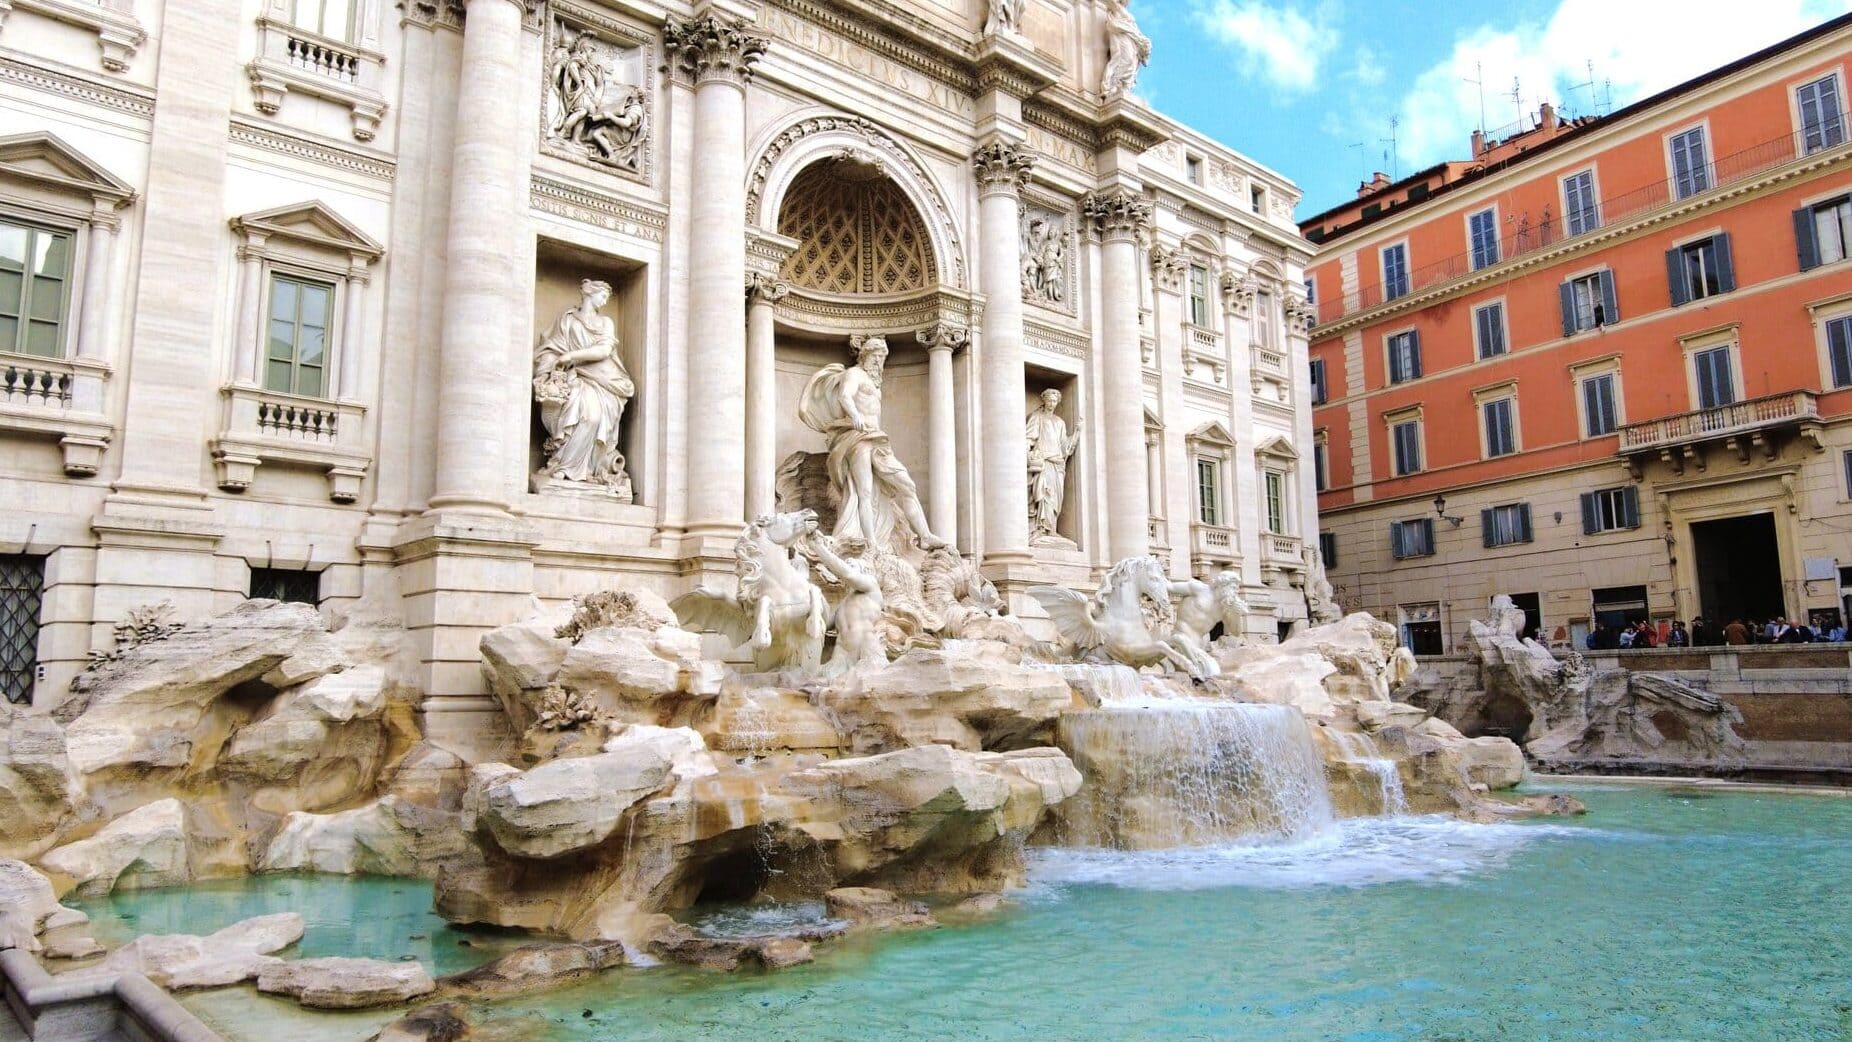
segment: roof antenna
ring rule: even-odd
[[[1474,85],[1477,89],[1479,102],[1479,123],[1478,128],[1483,134],[1487,129],[1487,120],[1482,63],[1475,61],[1476,78],[1462,78],[1462,82]]]
[[[1399,181],[1399,151],[1397,145],[1397,131],[1399,127],[1399,116],[1390,118],[1390,137],[1379,139],[1379,143],[1387,143],[1390,147],[1385,153],[1385,159],[1390,168],[1391,181]]]

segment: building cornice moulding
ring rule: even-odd
[[[229,138],[230,142],[358,174],[384,182],[391,182],[396,176],[397,161],[385,154],[362,150],[307,136],[300,132],[283,132],[270,126],[234,117],[230,125]]]
[[[663,242],[668,220],[665,210],[566,181],[536,171],[531,177],[529,197],[531,207],[542,212],[655,243]]]
[[[136,85],[100,81],[79,71],[8,49],[0,49],[0,79],[117,111],[143,119],[152,118],[155,102],[154,91]]]

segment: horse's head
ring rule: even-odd
[[[753,522],[753,527],[759,530],[767,541],[780,546],[788,546],[816,531],[818,524],[817,513],[809,508],[796,511],[762,516]]]
[[[1113,566],[1104,579],[1100,591],[1102,597],[1145,595],[1162,604],[1169,604],[1169,585],[1161,563],[1153,554],[1123,559]]]

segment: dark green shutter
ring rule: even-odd
[[[1580,497],[1582,519],[1584,534],[1596,534],[1599,530],[1599,520],[1597,510],[1596,493],[1583,493]]]
[[[1494,510],[1488,508],[1481,511],[1482,542],[1484,547],[1490,548],[1496,545],[1494,541]]]
[[[1717,267],[1720,292],[1732,292],[1736,285],[1734,275],[1730,238],[1729,233],[1720,233],[1713,237],[1714,254]]]
[[[1407,375],[1409,379],[1419,378],[1422,374],[1423,368],[1422,364],[1421,341],[1418,330],[1412,330],[1408,333],[1411,347],[1410,355],[1412,363],[1412,372]]]
[[[1667,251],[1665,257],[1671,305],[1676,307],[1688,302],[1689,298],[1688,289],[1689,285],[1685,270],[1684,251],[1681,246]]]
[[[1799,269],[1803,271],[1819,266],[1821,262],[1815,233],[1813,211],[1812,207],[1804,207],[1793,211],[1792,215],[1795,234]]]
[[[1520,524],[1519,541],[1527,543],[1533,541],[1531,506],[1526,503],[1520,505],[1519,514]]]
[[[1640,527],[1638,491],[1635,486],[1629,485],[1622,488],[1622,515],[1621,522],[1623,527],[1632,529]]]
[[[1561,312],[1563,335],[1567,337],[1574,335],[1577,331],[1573,289],[1572,282],[1565,281],[1559,285],[1559,299]]]
[[[1403,534],[1401,523],[1392,521],[1389,525],[1390,529],[1390,539],[1393,558],[1399,560],[1405,558]]]
[[[1597,325],[1610,325],[1619,321],[1620,317],[1613,271],[1607,268],[1599,273],[1599,280],[1603,310],[1602,320]]]

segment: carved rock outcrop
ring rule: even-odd
[[[422,966],[414,962],[389,962],[362,958],[329,957],[273,962],[263,967],[256,976],[257,991],[266,993],[287,995],[306,1007],[324,1009],[360,1009],[399,1004],[435,992],[436,982]]]
[[[305,929],[302,915],[292,912],[250,918],[206,936],[184,935],[144,935],[110,953],[99,966],[106,972],[139,972],[158,985],[176,990],[230,985],[255,978],[265,968],[283,963],[272,954],[299,942]]]

